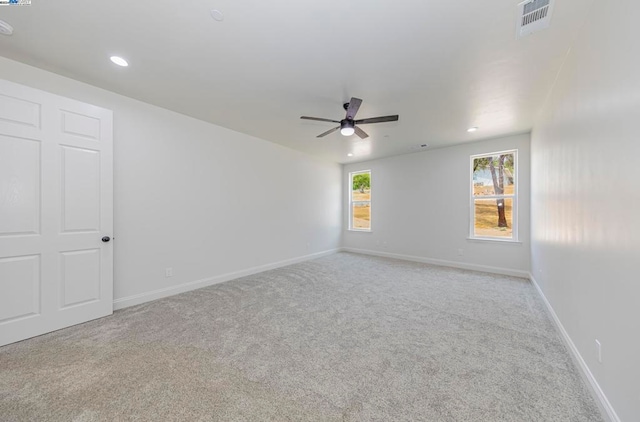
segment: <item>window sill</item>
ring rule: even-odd
[[[347,229],[347,231],[353,232],[370,233],[372,232],[371,229],[353,229],[349,228],[351,229]]]
[[[509,244],[522,245],[523,243],[522,241],[507,239],[489,238],[485,238],[467,237],[467,241],[483,243],[498,243]]]

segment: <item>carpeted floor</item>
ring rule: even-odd
[[[531,284],[523,279],[346,253],[341,253],[118,311],[112,316],[0,348],[0,420],[5,421],[521,421],[602,421],[599,413]]]

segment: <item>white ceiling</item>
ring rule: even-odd
[[[13,37],[0,36],[0,55],[42,68],[137,99],[341,163],[352,162],[411,152],[413,147],[426,142],[433,148],[509,134],[529,131],[549,91],[584,14],[581,0],[556,0],[550,28],[522,39],[516,39],[516,0],[324,0],[320,1],[262,0],[112,0],[108,1],[34,0],[32,6],[0,6],[0,18],[15,27]],[[301,114],[340,120],[345,115],[341,104],[353,96],[364,99],[358,118],[400,114],[399,122],[361,126],[371,138],[343,137],[337,132],[319,140],[315,136],[333,127],[331,123],[300,121]],[[129,68],[119,68],[108,61],[110,55],[119,55],[129,60]],[[225,18],[222,23],[211,19],[210,9],[221,9]],[[465,129],[475,125],[481,129],[471,135]]]

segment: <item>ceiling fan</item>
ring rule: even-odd
[[[358,98],[352,97],[350,101],[344,104],[343,106],[346,111],[346,117],[340,121],[329,119],[305,116],[301,116],[301,119],[328,122],[338,123],[341,125],[316,136],[319,138],[326,136],[338,130],[339,130],[343,136],[350,136],[354,134],[358,135],[362,139],[366,138],[370,136],[356,125],[397,121],[398,121],[399,115],[394,115],[354,120],[356,114],[362,102],[362,100]]]

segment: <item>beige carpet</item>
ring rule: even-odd
[[[531,284],[521,279],[345,253],[341,253],[119,311],[106,318],[0,348],[0,421],[506,421],[602,421],[600,415]]]

